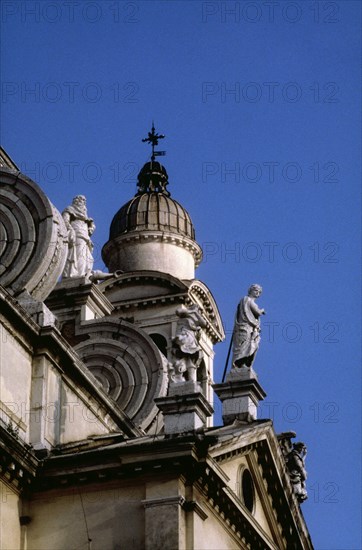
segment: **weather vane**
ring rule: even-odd
[[[167,153],[164,151],[155,151],[154,149],[157,144],[158,146],[158,140],[160,139],[164,139],[166,135],[158,134],[155,131],[154,122],[152,122],[152,128],[151,132],[148,132],[148,137],[143,139],[142,138],[142,142],[147,142],[151,144],[152,148],[152,152],[151,161],[154,161],[156,156],[163,156]]]

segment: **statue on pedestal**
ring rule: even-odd
[[[94,260],[92,253],[93,249],[93,244],[91,240],[91,236],[95,229],[95,225],[93,219],[88,217],[86,205],[86,198],[82,195],[77,195],[73,200],[71,205],[66,208],[62,214],[68,233],[68,255],[63,273],[63,278],[80,277],[87,277],[91,276]]]
[[[235,369],[243,367],[251,368],[260,342],[260,316],[265,314],[265,310],[258,307],[255,301],[262,293],[262,287],[254,283],[248,290],[248,295],[241,300],[238,306],[235,321],[233,336],[233,353],[232,368]]]
[[[170,370],[170,377],[173,382],[182,382],[186,381],[184,373],[187,372],[189,381],[197,381],[196,371],[200,364],[202,359],[202,352],[199,343],[202,328],[206,327],[206,322],[200,312],[199,306],[195,305],[188,307],[182,305],[175,310],[178,317],[176,329],[176,334],[172,341],[172,354],[173,358]]]

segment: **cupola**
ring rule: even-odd
[[[152,154],[151,161],[147,162],[139,172],[137,185],[138,190],[135,196],[118,210],[111,223],[109,241],[103,246],[102,257],[110,272],[120,270],[127,272],[150,270],[168,273],[180,279],[193,279],[195,275],[195,269],[200,263],[202,256],[201,249],[195,240],[195,231],[189,214],[177,201],[170,197],[170,193],[166,188],[168,184],[168,175],[166,169],[155,158],[160,152],[154,151],[154,147],[162,136],[156,134],[153,127],[147,139],[152,145]]]

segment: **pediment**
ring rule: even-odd
[[[226,427],[213,430],[219,442],[210,449],[210,454],[227,477],[229,489],[236,499],[241,502],[245,511],[249,516],[251,520],[257,523],[267,537],[275,543],[275,548],[305,548],[304,543],[310,542],[309,535],[297,501],[293,493],[282,452],[270,421],[257,421],[251,424],[245,424],[233,427]]]

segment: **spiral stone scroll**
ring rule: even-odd
[[[0,284],[8,290],[13,296],[29,295],[35,300],[42,301],[48,296],[55,286],[64,267],[67,251],[67,232],[62,218],[60,214],[41,190],[32,180],[20,173],[2,168],[0,172]]]
[[[99,320],[89,322],[78,330],[82,333],[89,335],[88,339],[75,346],[76,351],[86,366],[101,384],[104,390],[118,405],[138,427],[147,431],[159,412],[154,402],[154,398],[166,395],[168,382],[167,367],[167,362],[150,337],[143,331],[124,321],[111,320]]]

